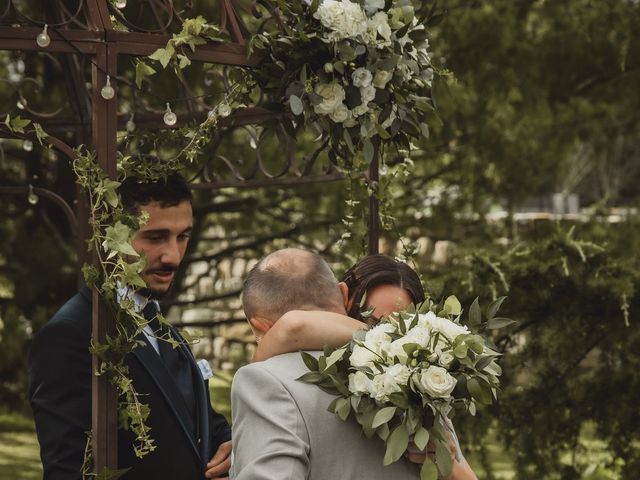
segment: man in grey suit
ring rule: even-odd
[[[315,386],[295,380],[308,371],[297,352],[279,356],[241,368],[234,378],[232,390],[233,430],[233,461],[231,477],[239,480],[350,479],[390,480],[419,479],[419,466],[403,458],[388,466],[383,467],[384,443],[378,438],[367,439],[356,422],[352,420],[343,421],[326,409],[334,398]],[[243,307],[258,340],[285,312],[293,310],[321,310],[345,314],[345,295],[327,264],[318,255],[298,249],[286,249],[275,252],[261,260],[248,275],[243,292]]]

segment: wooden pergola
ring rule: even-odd
[[[118,81],[112,82],[116,93],[113,99],[104,99],[100,93],[108,78],[118,80],[118,59],[124,56],[144,58],[165,45],[183,19],[170,0],[149,0],[138,3],[138,16],[142,10],[157,21],[157,28],[138,28],[128,19],[129,9],[135,9],[134,3],[120,10],[127,3],[105,0],[79,0],[69,11],[69,3],[61,0],[27,2],[9,1],[6,11],[0,13],[0,51],[43,52],[57,58],[63,68],[68,100],[73,111],[73,117],[60,118],[27,110],[19,113],[22,117],[40,123],[49,136],[44,140],[70,161],[75,157],[74,147],[81,144],[90,145],[95,151],[98,163],[112,179],[116,177],[118,141],[117,134],[125,130],[129,115],[118,112]],[[228,32],[231,42],[204,44],[192,52],[188,49],[183,52],[193,61],[222,65],[260,68],[260,55],[249,57],[247,53],[248,30],[242,20],[241,12],[259,8],[278,14],[268,1],[217,0],[220,27]],[[92,425],[94,472],[117,467],[117,397],[115,389],[104,376],[93,376]],[[30,191],[57,204],[64,212],[77,243],[78,267],[88,260],[85,240],[89,237],[86,205],[83,192],[78,191],[74,208],[57,193],[40,187],[0,185],[0,194],[27,195]],[[341,172],[328,170],[322,175],[289,174],[237,180],[232,182],[206,178],[194,184],[194,188],[211,189],[227,186],[255,187],[272,184],[291,184],[334,180],[342,178]],[[191,109],[179,115],[177,123],[170,127],[163,122],[161,113],[135,111],[136,126],[141,129],[156,130],[183,126],[190,122],[205,120],[206,110]],[[93,305],[93,340],[103,344],[108,332],[114,331],[114,324],[100,296],[94,290]],[[260,123],[280,115],[259,107],[251,107],[234,113],[220,122],[220,127]],[[378,203],[374,194],[369,199],[369,253],[377,253],[379,232]],[[35,141],[35,132],[16,133],[0,124],[0,137]],[[374,188],[378,180],[378,155],[376,151],[367,179]],[[90,62],[91,78],[89,89],[85,78],[86,71],[80,59]],[[44,47],[35,40],[46,29],[50,42]],[[112,16],[127,27],[125,31],[115,28]],[[75,145],[71,145],[63,136],[73,131]],[[185,9],[194,2],[186,1]],[[94,369],[98,362],[94,356]]]

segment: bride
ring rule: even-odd
[[[253,361],[262,361],[277,355],[302,350],[317,350],[326,345],[338,347],[350,341],[352,334],[366,325],[371,326],[378,322],[380,318],[405,308],[410,304],[419,304],[426,300],[419,276],[407,264],[383,255],[371,255],[364,258],[345,273],[341,287],[347,291],[347,302],[346,309],[349,316],[326,312],[297,310],[286,312],[262,338],[256,349]],[[456,434],[450,421],[446,421],[445,427],[450,435],[449,444],[452,455],[453,467],[450,475],[447,480],[476,480],[476,476],[462,454]],[[405,455],[413,463],[424,463],[426,455],[433,457],[433,452],[428,444],[426,452],[419,450],[411,443]],[[372,310],[372,314],[363,318],[362,312]]]

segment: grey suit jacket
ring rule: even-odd
[[[361,428],[353,418],[349,417],[345,423],[326,409],[334,398],[313,385],[294,380],[308,371],[299,353],[290,353],[243,367],[235,375],[232,387],[232,415],[233,461],[231,477],[240,480],[336,480],[340,479],[395,480],[419,479],[419,467],[403,459],[386,467],[382,465],[385,449],[382,440],[376,437],[368,439],[361,433]]]

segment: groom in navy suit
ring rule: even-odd
[[[157,449],[140,459],[135,456],[132,447],[134,437],[132,432],[118,429],[118,469],[129,469],[123,479],[178,480],[201,480],[205,478],[226,478],[230,464],[231,438],[230,428],[225,419],[211,408],[208,386],[187,345],[172,349],[165,341],[158,341],[160,325],[150,321],[140,338],[144,342],[124,359],[134,386],[151,409],[147,421]],[[33,409],[44,472],[44,480],[75,480],[80,478],[88,432],[91,428],[91,385],[92,365],[89,351],[92,321],[91,291],[85,287],[68,301],[35,336],[30,355],[30,402]],[[173,174],[166,180],[150,183],[142,183],[132,178],[125,180],[119,188],[124,207],[133,213],[148,212],[149,220],[136,234],[132,243],[135,250],[146,256],[147,264],[141,275],[148,288],[135,292],[120,292],[131,298],[149,320],[153,319],[158,308],[157,300],[167,292],[185,252],[192,226],[191,192],[183,178]],[[170,332],[174,338],[181,339],[173,327]]]

